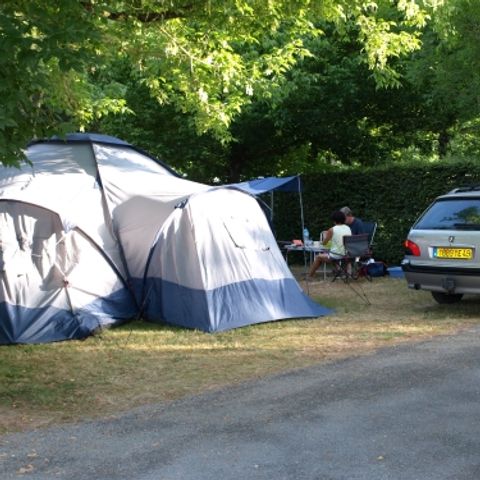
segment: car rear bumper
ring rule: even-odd
[[[480,268],[445,267],[441,267],[421,265],[415,265],[405,260],[402,265],[406,280],[410,288],[451,293],[465,293],[480,294]]]

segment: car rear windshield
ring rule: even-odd
[[[480,199],[442,199],[435,202],[419,219],[413,228],[419,229],[450,230],[480,230]]]

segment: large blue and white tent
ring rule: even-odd
[[[315,317],[328,314],[329,310],[313,302],[302,290],[291,274],[279,250],[264,214],[253,196],[234,187],[213,187],[180,178],[172,169],[129,144],[115,138],[96,134],[72,134],[63,139],[53,139],[33,142],[26,151],[27,160],[20,168],[0,168],[0,344],[19,343],[37,343],[86,337],[97,329],[123,322],[136,317],[214,332],[256,323],[289,318]]]

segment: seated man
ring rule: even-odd
[[[312,264],[309,272],[307,278],[312,279],[316,271],[323,262],[331,262],[332,260],[339,259],[345,255],[345,249],[343,243],[343,237],[347,235],[351,235],[351,230],[345,223],[346,219],[345,215],[342,211],[338,210],[333,212],[331,218],[334,222],[334,226],[327,230],[322,237],[322,241],[323,245],[327,245],[330,241],[330,249],[328,253],[321,253],[316,256],[314,261]]]
[[[361,219],[354,217],[352,210],[347,206],[340,209],[345,215],[346,219],[345,223],[350,227],[351,234],[354,235],[365,233],[363,223]]]

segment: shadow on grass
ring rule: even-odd
[[[118,326],[111,328],[116,331],[148,332],[156,332],[160,331],[165,332],[173,332],[173,333],[186,330],[185,328],[171,325],[164,323],[161,324],[159,323],[148,322],[143,320],[132,319],[132,320],[124,323]]]

